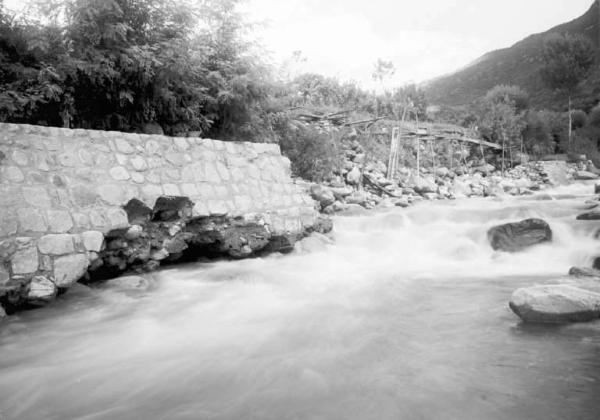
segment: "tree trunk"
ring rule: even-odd
[[[569,148],[568,152],[570,152],[570,149],[572,137],[572,120],[571,101],[571,97],[569,94],[568,105],[568,125],[569,123],[568,130],[568,148]]]
[[[502,176],[504,176],[505,170],[505,136],[503,132],[502,137]]]
[[[521,159],[523,159],[524,149],[524,144],[523,137],[521,134],[520,139],[520,147],[521,155]],[[522,163],[521,161],[520,163]]]

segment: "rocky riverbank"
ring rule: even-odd
[[[507,194],[513,196],[528,195],[550,186],[560,185],[575,179],[596,179],[599,172],[590,161],[584,159],[568,164],[563,161],[545,161],[529,162],[503,171],[482,160],[467,160],[453,167],[421,167],[417,173],[416,169],[402,168],[390,179],[386,176],[387,168],[386,164],[379,160],[371,160],[367,162],[367,154],[360,142],[355,141],[345,141],[344,160],[341,168],[327,182],[309,185],[312,198],[318,202],[322,213],[329,214],[381,207],[406,207],[416,202],[427,200],[439,200],[475,197],[494,197]]]

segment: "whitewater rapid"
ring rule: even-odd
[[[76,287],[46,308],[20,313],[0,324],[0,420],[132,419],[558,419],[597,419],[600,413],[600,323],[555,327],[525,326],[506,305],[514,288],[569,280],[565,276],[571,266],[590,266],[593,258],[600,255],[600,241],[594,238],[594,222],[576,222],[593,187],[578,183],[529,197],[427,202],[408,208],[377,211],[361,217],[335,217],[334,243],[310,252],[240,261],[189,264],[151,274],[152,288],[138,293]],[[517,254],[494,253],[487,242],[486,231],[495,225],[532,217],[546,219],[554,233],[554,241]]]

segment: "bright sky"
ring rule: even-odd
[[[293,68],[294,71],[309,71],[358,81],[368,87],[372,86],[371,76],[374,63],[378,58],[392,61],[397,69],[394,78],[389,84],[394,85],[427,80],[457,70],[489,51],[510,46],[530,34],[541,32],[580,16],[593,4],[592,0],[381,0],[249,0],[245,7],[252,20],[265,22],[265,26],[259,30],[259,36],[277,63],[283,63],[298,49],[307,61]]]

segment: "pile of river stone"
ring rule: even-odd
[[[355,213],[378,206],[383,207],[401,206],[406,207],[415,202],[426,200],[435,200],[508,195],[523,195],[530,194],[546,185],[554,183],[547,166],[540,163],[526,163],[505,171],[503,176],[494,166],[483,161],[469,161],[465,164],[451,169],[446,167],[430,168],[421,168],[418,174],[415,169],[401,168],[393,180],[386,177],[387,167],[383,161],[369,159],[360,143],[355,140],[344,142],[344,160],[341,170],[334,174],[326,183],[310,185],[311,196],[319,203],[321,211],[327,215],[339,212]],[[567,177],[567,164],[560,171]]]

